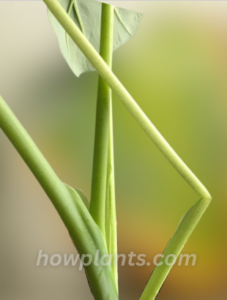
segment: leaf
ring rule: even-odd
[[[87,198],[84,194],[83,191],[77,188],[74,188],[74,189],[79,195],[82,200],[87,208],[88,210],[89,208],[89,202]]]
[[[73,188],[69,186],[66,183],[65,185],[69,191],[71,195],[75,202],[76,201],[77,203],[78,196],[78,194],[80,198],[84,204],[87,208],[88,210],[89,208],[89,202],[87,198],[84,194],[83,191],[77,188]]]
[[[98,52],[99,52],[100,42],[101,14],[102,3],[92,0],[58,0],[64,9]],[[91,64],[77,46],[68,35],[63,28],[50,11],[48,11],[49,19],[52,26],[58,38],[61,51],[68,64],[75,75],[78,76],[85,72],[95,70]],[[124,9],[115,7],[114,10],[115,13],[114,18],[114,28],[113,51],[132,38],[136,31],[142,18],[142,14]]]

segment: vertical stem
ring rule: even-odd
[[[92,186],[90,209],[91,214],[101,230],[106,241],[108,252],[112,256],[111,265],[116,287],[118,290],[118,280],[117,265],[115,261],[117,254],[116,214],[115,199],[114,166],[113,143],[112,109],[112,90],[100,76],[99,77],[96,119],[95,141],[94,152]],[[112,67],[113,37],[114,17],[114,7],[103,2],[102,7],[101,34],[100,47],[100,55],[110,68]]]
[[[108,149],[109,141],[110,108],[111,98],[111,90],[104,80],[99,75],[98,92],[97,103],[95,135],[94,152],[93,165],[92,184],[91,193],[90,212],[96,222],[102,231],[104,237],[106,236],[105,227],[106,196],[107,168]],[[112,63],[113,39],[113,6],[102,3],[102,10],[101,32],[100,49],[100,54],[104,61],[111,67]]]
[[[111,266],[117,289],[118,289],[118,274],[117,257],[117,238],[116,215],[116,211],[115,192],[115,188],[114,167],[113,134],[113,130],[112,107],[112,102],[110,108],[110,115],[109,138],[108,161],[107,171],[107,175],[106,196],[106,241],[108,253],[112,256]]]

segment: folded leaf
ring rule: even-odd
[[[92,0],[58,0],[58,1],[91,43],[99,53],[100,42],[101,14],[102,3]],[[58,38],[61,51],[68,64],[76,76],[79,76],[83,73],[89,71],[94,71],[94,68],[84,55],[68,35],[50,11],[48,11],[49,19],[52,26]],[[114,30],[113,51],[129,40],[135,33],[142,17],[142,14],[124,9],[115,7],[114,10],[115,13],[114,18]]]
[[[88,210],[89,208],[89,202],[87,198],[84,194],[83,191],[77,188],[73,188],[69,186],[66,184],[65,184],[71,195],[75,202],[75,199],[78,199],[78,194],[79,196],[79,197],[87,208]]]

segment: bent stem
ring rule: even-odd
[[[210,194],[199,180],[176,153],[156,128],[149,119],[132,97],[98,53],[87,39],[73,21],[67,14],[57,0],[42,0],[45,2],[49,9],[72,39],[77,45],[105,81],[116,94],[131,114],[159,149],[179,173],[197,193],[200,197],[210,198]]]
[[[203,198],[198,201],[194,206],[189,209],[182,219],[177,228],[173,236],[169,242],[164,252],[162,257],[159,261],[142,294],[139,300],[154,300],[156,297],[162,285],[169,273],[174,263],[174,258],[178,257],[182,250],[189,237],[195,228],[203,214],[207,208],[210,202],[211,198]],[[165,261],[168,255],[171,255],[168,259],[168,266]]]
[[[152,123],[118,79],[86,38],[80,31],[61,6],[56,0],[43,0],[55,17],[95,68],[101,76],[116,94],[149,137],[172,165],[184,179],[202,199],[188,211],[178,227],[164,254],[174,251],[173,252],[178,255],[195,227],[211,201],[211,196],[205,187],[172,148]],[[147,285],[141,297],[142,300],[151,300],[155,298],[170,269],[166,267],[161,268],[157,268]]]
[[[26,131],[2,98],[0,96],[0,127],[6,135],[35,176],[55,207],[68,230],[71,237],[80,254],[91,255],[92,259],[91,264],[85,267],[86,274],[94,297],[98,300],[104,300],[108,299],[113,300],[118,300],[117,292],[111,268],[110,266],[103,266],[100,261],[101,256],[108,254],[105,241],[99,228],[94,221],[85,205],[78,194],[71,188],[70,188],[60,180]],[[96,256],[98,252],[99,257]]]
[[[99,76],[96,116],[96,122],[93,165],[92,186],[91,193],[90,212],[96,222],[100,228],[106,241],[108,252],[112,257],[111,264],[116,284],[116,288],[118,288],[118,281],[117,266],[115,263],[115,259],[117,255],[116,219],[114,176],[113,138],[112,113],[112,92],[110,88],[103,79],[103,78]],[[114,17],[114,7],[104,3],[102,5],[101,29],[100,50],[100,55],[110,68],[112,67],[113,39]]]

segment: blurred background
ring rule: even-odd
[[[182,253],[197,254],[197,262],[195,267],[174,266],[157,299],[170,300],[200,300],[204,299],[221,300],[227,298],[227,256],[227,216],[227,183],[227,130],[227,2],[116,2],[114,4],[144,13],[144,18],[135,37],[115,52],[113,69],[115,73],[165,138],[208,189],[213,197],[213,201],[185,247]],[[97,85],[97,73],[84,74],[79,79],[73,75],[60,53],[57,40],[49,24],[45,5],[41,2],[19,1],[0,1],[0,93],[12,109],[62,180],[72,186],[81,188],[89,198],[90,193]],[[35,267],[39,249],[50,255],[77,253],[62,222],[51,203],[27,167],[2,132],[0,132],[0,300],[51,300],[92,299],[84,273],[73,267]],[[159,152],[116,97],[113,97],[118,239],[119,253],[146,254],[151,261],[156,254],[162,253],[184,213],[197,201],[198,197]],[[153,265],[141,267],[120,267],[119,272],[120,299],[138,300],[153,269]]]

